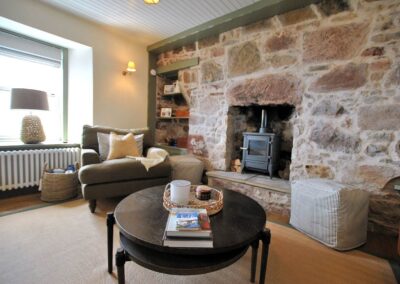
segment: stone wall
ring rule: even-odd
[[[229,151],[226,147],[227,141],[228,109],[232,106],[289,104],[295,106],[295,114],[293,120],[293,147],[290,180],[312,177],[322,177],[356,185],[372,193],[371,204],[375,213],[385,206],[399,207],[400,200],[385,202],[386,192],[381,190],[390,179],[400,175],[400,2],[395,0],[352,0],[350,1],[325,1],[320,5],[313,5],[223,33],[159,55],[158,65],[165,65],[178,60],[196,57],[200,58],[200,65],[180,72],[180,80],[186,92],[191,98],[189,129],[192,144],[197,154],[207,162],[208,169],[229,169]],[[399,222],[388,222],[384,213],[374,215],[370,219],[370,229],[394,233],[398,230]],[[379,198],[379,203],[372,203]]]

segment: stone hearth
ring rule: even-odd
[[[335,5],[336,1],[327,1],[222,33],[159,55],[157,65],[163,66],[179,60],[200,57],[200,65],[181,71],[179,78],[184,92],[190,96],[189,138],[193,152],[206,163],[208,170],[225,170],[230,168],[231,159],[236,155],[232,131],[229,127],[233,107],[263,106],[288,104],[295,108],[291,121],[293,132],[293,146],[291,154],[290,180],[321,177],[356,186],[371,193],[370,206],[374,217],[369,220],[369,230],[397,234],[400,220],[393,221],[387,212],[396,210],[400,205],[400,200],[387,198],[400,193],[382,190],[386,183],[400,173],[400,2],[393,0],[370,1],[366,0],[341,1],[347,5]]]
[[[254,199],[263,206],[266,211],[284,216],[289,216],[290,212],[290,203],[291,189],[290,182],[288,181],[276,178],[271,179],[263,175],[257,174],[242,174],[233,172],[215,171],[208,171],[207,174],[209,185],[216,188],[223,188],[233,190],[244,194]]]

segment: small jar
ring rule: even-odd
[[[204,201],[211,199],[211,193],[212,189],[210,187],[206,186],[197,186],[196,191],[196,198],[200,200],[206,200]]]

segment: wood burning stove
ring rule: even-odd
[[[243,152],[242,157],[242,161],[241,165],[243,170],[247,169],[262,172],[268,174],[271,178],[276,172],[278,168],[279,155],[280,147],[280,137],[272,133],[256,133],[247,132],[243,133],[244,139],[244,143],[242,148]]]
[[[266,110],[262,110],[261,126],[259,132],[261,133],[245,132],[243,133],[244,139],[242,150],[242,160],[241,165],[242,171],[246,169],[262,172],[268,174],[271,179],[278,169],[279,156],[280,150],[280,137],[273,133],[267,133],[267,114]]]

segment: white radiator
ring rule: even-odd
[[[80,161],[80,148],[76,147],[77,148],[40,149],[34,150],[28,150],[6,151],[0,152],[0,190],[4,191],[6,190],[39,185],[39,181],[41,176],[44,164],[47,163],[50,168],[65,168],[69,165]]]

